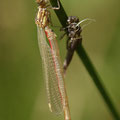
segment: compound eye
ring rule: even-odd
[[[44,0],[46,4],[48,1],[48,0]]]
[[[42,0],[36,0],[36,2],[38,5],[41,1]]]

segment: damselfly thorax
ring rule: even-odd
[[[47,1],[49,0],[36,0],[36,1],[38,5],[38,10],[37,15],[35,21],[37,25],[39,25],[40,28],[45,28],[47,25],[48,27],[51,21],[50,11],[47,9],[53,9],[57,10],[60,9],[60,5],[58,0],[57,0],[58,6],[59,7],[54,7],[50,6],[49,2]]]
[[[39,6],[38,5],[38,10],[37,15],[35,21],[37,25],[41,28],[44,28],[49,25],[50,21],[50,13],[47,9],[48,5],[48,2],[43,0],[41,1],[36,0],[38,1],[37,2]]]

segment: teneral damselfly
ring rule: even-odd
[[[37,16],[35,21],[37,25],[38,37],[38,43],[42,59],[42,63],[44,71],[45,77],[47,94],[48,98],[48,105],[50,109],[50,111],[55,113],[57,114],[61,114],[63,111],[65,120],[71,120],[69,108],[68,101],[67,97],[66,92],[63,75],[63,72],[60,61],[59,51],[57,46],[56,35],[50,28],[49,26],[50,20],[50,13],[47,9],[51,7],[48,4],[49,1],[45,0],[37,0],[38,5],[38,11]],[[58,7],[54,7],[51,9],[59,9],[59,0],[58,2]]]

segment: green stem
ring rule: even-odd
[[[111,99],[104,86],[101,79],[91,61],[87,54],[82,45],[81,45],[76,49],[78,50],[76,50],[79,57],[79,59],[80,57],[82,61],[89,74],[92,78],[92,79],[99,91],[103,98],[105,102],[112,114],[115,120],[120,120],[119,114],[118,113]],[[63,27],[66,27],[66,23],[67,19],[68,18],[66,13],[64,9],[61,4],[60,2],[60,8],[59,10],[55,10],[55,12],[59,20]],[[57,6],[57,0],[50,0],[50,1],[52,5],[53,6]]]
[[[108,107],[112,114],[115,119],[116,120],[120,120],[119,114],[118,114],[117,110],[116,110],[114,105],[113,104],[111,99],[108,93],[107,92],[107,91],[102,83],[102,81],[99,75],[98,74],[98,73],[92,63],[85,50],[82,45],[79,47],[78,46],[77,53],[81,59],[90,76],[91,76],[93,81],[101,94]]]

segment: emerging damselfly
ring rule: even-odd
[[[85,26],[89,24],[93,21],[95,21],[94,19],[90,19],[88,18],[84,19],[81,21],[79,21],[79,18],[75,16],[69,16],[67,20],[66,27],[61,29],[61,30],[65,30],[65,34],[64,33],[62,37],[64,37],[64,35],[67,34],[68,38],[66,46],[67,50],[67,54],[63,65],[64,73],[65,75],[68,66],[69,66],[70,63],[72,59],[74,52],[79,45],[80,45],[82,41],[82,37],[81,34],[82,30]],[[80,24],[85,21],[89,21],[90,22],[86,24],[81,27]]]
[[[65,120],[71,120],[69,108],[68,101],[67,97],[66,92],[63,75],[63,71],[61,65],[60,59],[58,45],[57,47],[56,35],[50,28],[49,26],[50,22],[50,13],[48,10],[48,8],[56,9],[60,9],[59,1],[57,1],[58,3],[58,7],[52,7],[49,5],[49,1],[45,0],[37,0],[38,5],[38,11],[35,22],[37,26],[38,38],[38,43],[42,59],[42,63],[44,71],[45,76],[46,86],[48,101],[48,105],[50,109],[50,111],[56,113],[56,114],[60,114],[64,112],[64,116]]]

